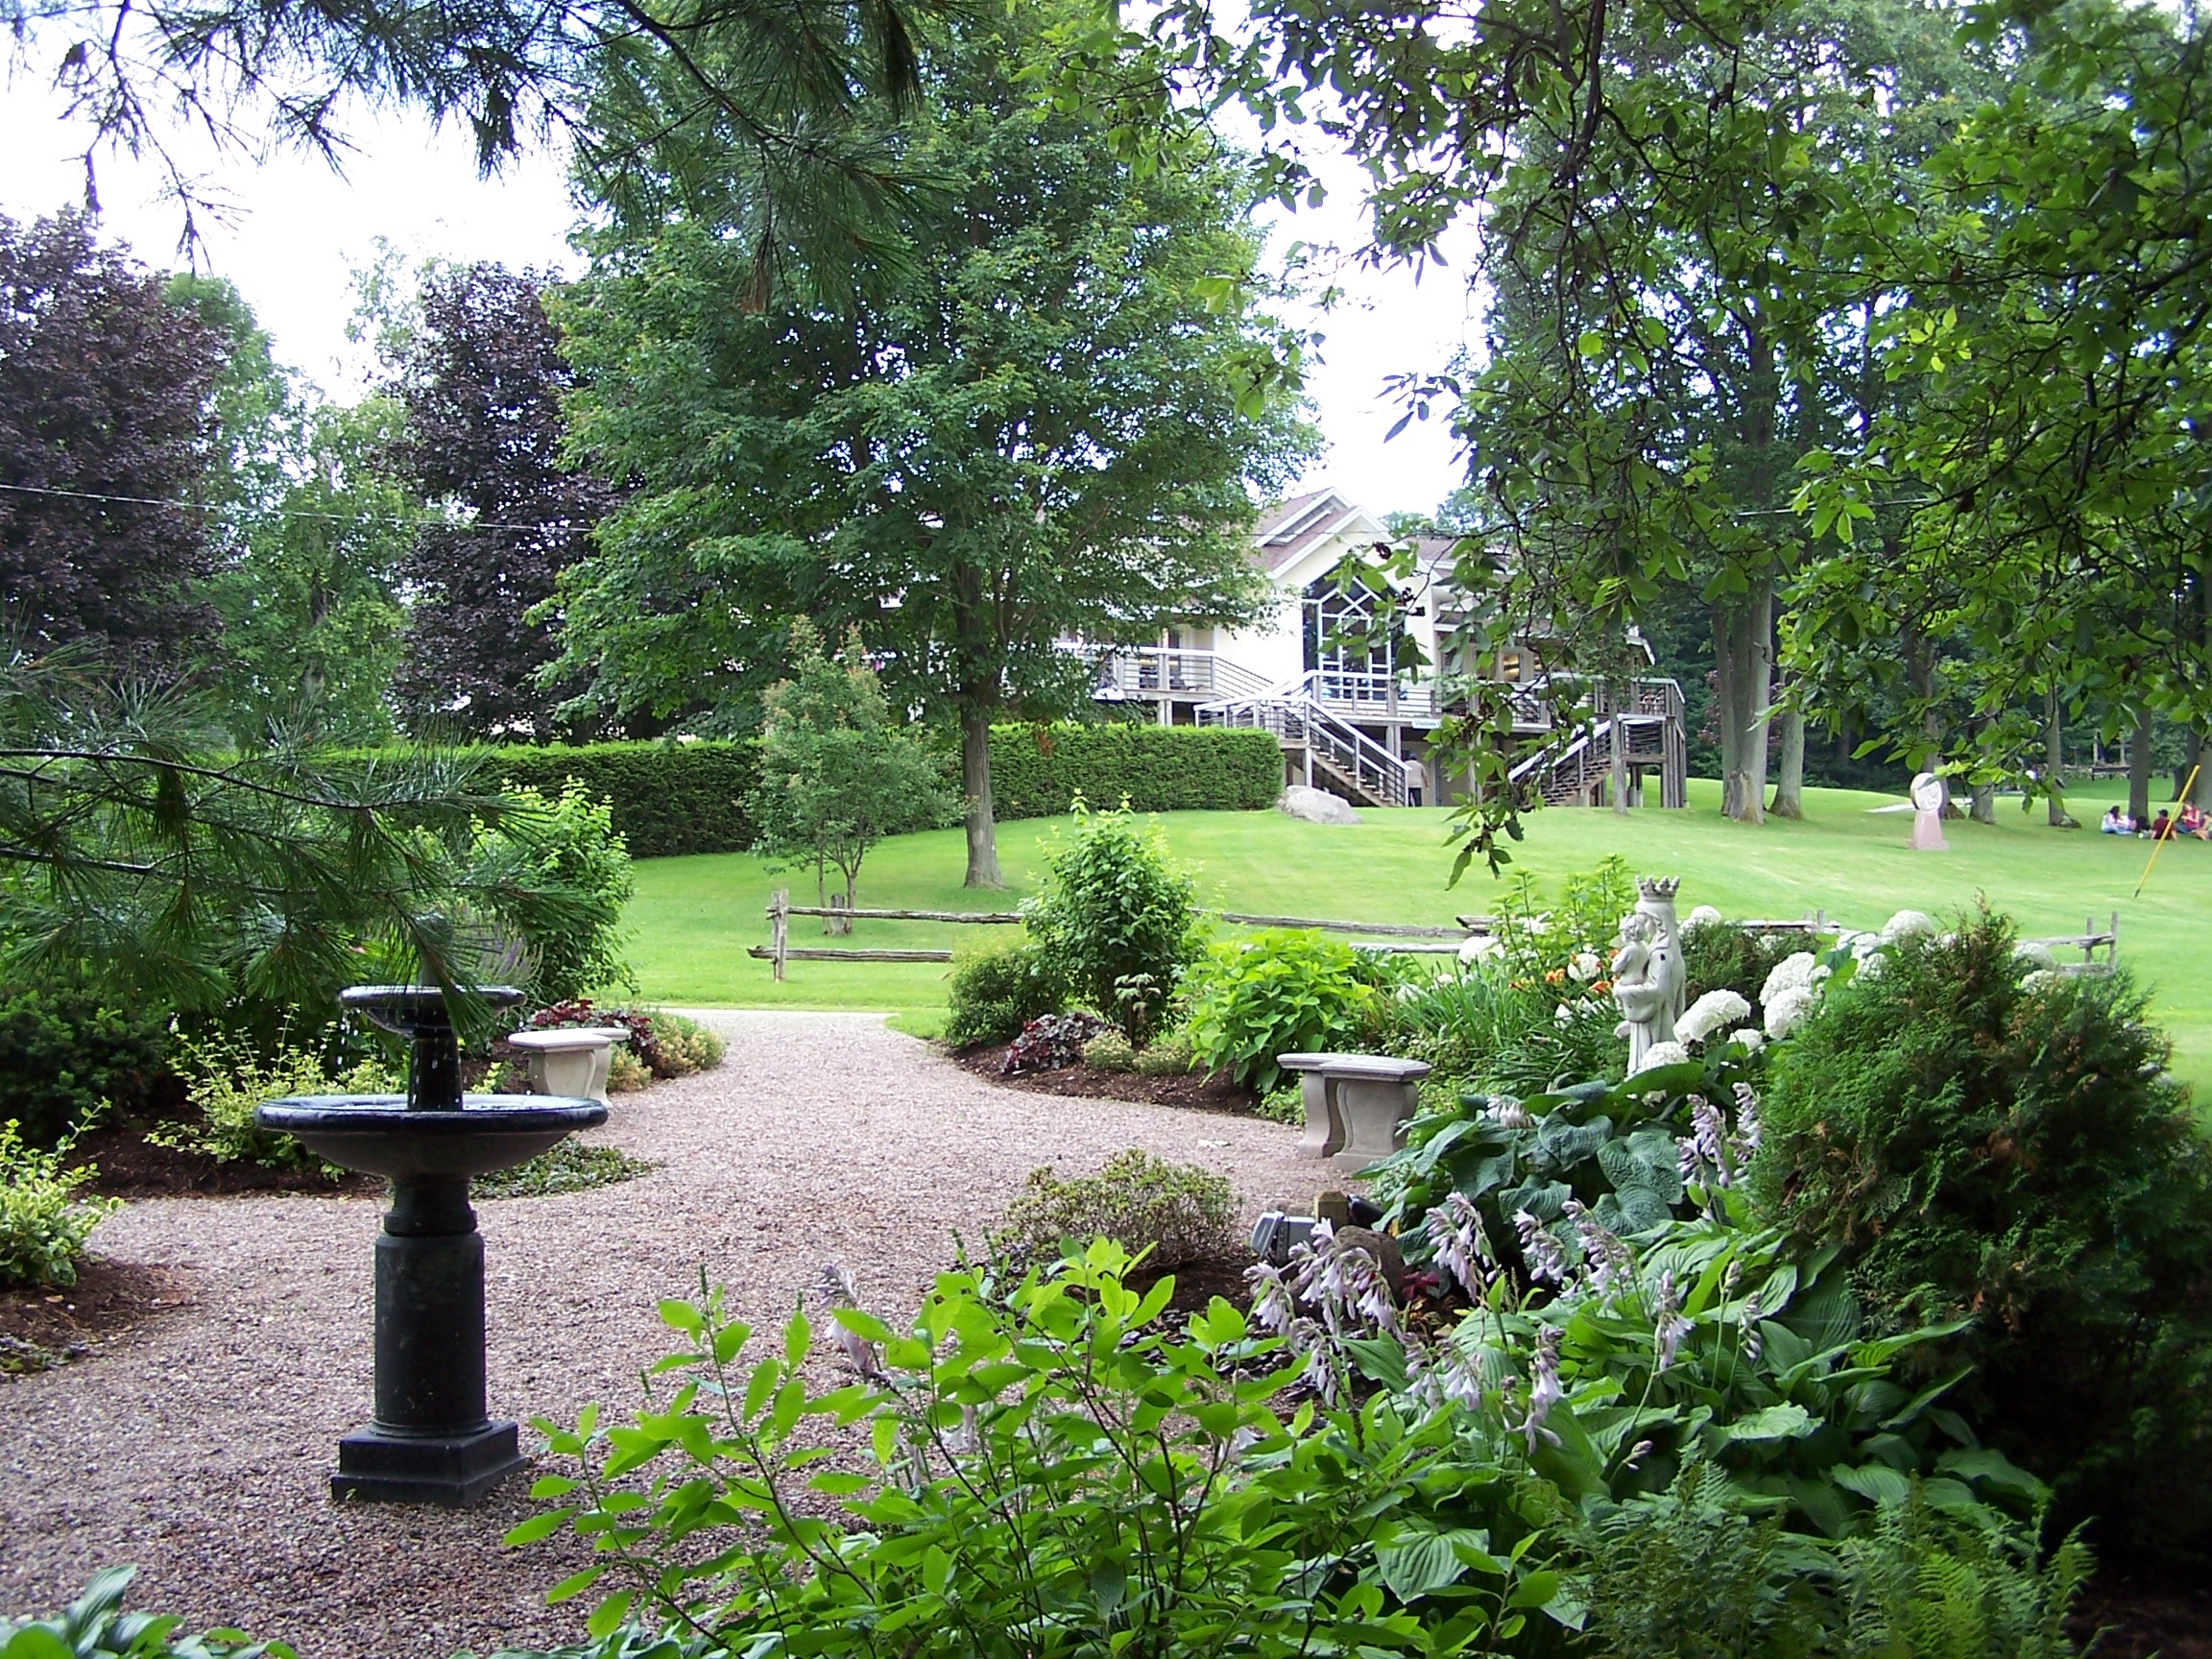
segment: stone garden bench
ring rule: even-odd
[[[528,1054],[533,1085],[547,1095],[593,1099],[605,1105],[613,1043],[628,1041],[630,1033],[621,1026],[560,1028],[517,1032],[508,1036],[509,1045]]]
[[[1404,1127],[1417,1109],[1419,1082],[1432,1070],[1429,1063],[1374,1055],[1334,1053],[1289,1053],[1276,1056],[1280,1068],[1300,1074],[1307,1132],[1299,1149],[1307,1156],[1331,1160],[1332,1169],[1349,1174],[1390,1154],[1404,1145]]]

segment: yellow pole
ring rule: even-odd
[[[2154,837],[2152,853],[2133,896],[2138,899],[2149,879],[2164,842]],[[2179,800],[2186,804],[2191,798],[2193,788],[2201,767],[2201,762],[2193,768],[2179,794]],[[2166,839],[2171,839],[2175,833],[2171,829]]]

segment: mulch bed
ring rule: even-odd
[[[1098,1098],[1250,1115],[1261,1097],[1255,1090],[1232,1083],[1223,1074],[1150,1076],[1133,1072],[1104,1070],[1082,1063],[1053,1070],[1008,1075],[1001,1072],[1006,1045],[984,1045],[958,1052],[952,1058],[965,1070],[985,1080],[1005,1087],[1071,1097]]]
[[[173,1311],[190,1302],[189,1280],[173,1268],[89,1257],[80,1261],[78,1284],[63,1290],[0,1290],[0,1357],[16,1356],[15,1366],[0,1366],[0,1376],[30,1358],[40,1366],[83,1358],[145,1321]],[[36,1351],[28,1357],[18,1343]]]
[[[144,1125],[125,1123],[97,1127],[78,1141],[71,1159],[72,1166],[95,1165],[98,1171],[83,1191],[126,1199],[298,1192],[318,1195],[373,1195],[384,1190],[381,1177],[353,1172],[334,1179],[315,1169],[273,1169],[244,1159],[226,1164],[198,1151],[158,1146],[146,1142]]]
[[[1248,1307],[1252,1291],[1243,1275],[1256,1260],[1247,1250],[1231,1255],[1188,1262],[1160,1273],[1140,1268],[1127,1276],[1127,1286],[1143,1294],[1162,1277],[1173,1277],[1175,1286],[1164,1312],[1185,1314],[1203,1311],[1216,1295],[1241,1309]]]
[[[2101,1628],[2106,1631],[2094,1649],[2099,1659],[2212,1659],[2212,1587],[2188,1588],[2129,1583],[2101,1578],[2091,1581],[2077,1608],[2073,1633],[2084,1643]]]

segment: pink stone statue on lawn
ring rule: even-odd
[[[1620,947],[1612,962],[1613,995],[1624,1017],[1617,1033],[1627,1037],[1630,1045],[1629,1069],[1633,1074],[1653,1044],[1674,1041],[1675,1023],[1682,1011],[1686,974],[1674,911],[1678,879],[1646,878],[1638,879],[1639,902],[1620,926]]]
[[[1941,829],[1942,812],[1947,800],[1947,788],[1942,780],[1932,773],[1923,772],[1913,778],[1909,796],[1915,810],[1911,847],[1919,851],[1947,851],[1947,843]]]

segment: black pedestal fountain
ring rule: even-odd
[[[342,1439],[331,1490],[340,1498],[468,1506],[521,1463],[516,1424],[487,1418],[483,1250],[468,1190],[469,1176],[519,1165],[577,1130],[604,1122],[608,1110],[594,1101],[528,1095],[461,1095],[457,1041],[443,993],[434,987],[363,986],[343,992],[343,1004],[411,1043],[407,1095],[310,1096],[269,1102],[256,1113],[262,1127],[294,1134],[314,1152],[344,1167],[388,1176],[393,1190],[375,1258],[375,1371],[373,1422]],[[495,1007],[521,1000],[519,991],[493,986],[473,995]]]

